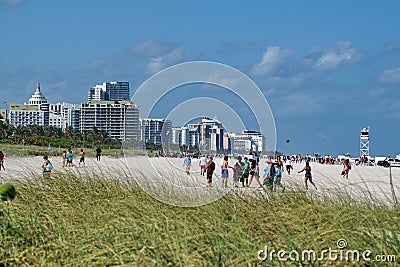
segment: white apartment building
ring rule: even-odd
[[[79,129],[81,132],[88,131],[92,131],[95,126],[99,131],[104,130],[108,133],[110,137],[122,140],[139,140],[139,106],[128,101],[119,102],[111,101],[92,101],[92,103],[81,104],[79,115]]]
[[[187,125],[189,132],[188,131],[189,136],[188,139],[189,145],[193,146],[197,146],[201,151],[208,152],[218,152],[223,150],[223,140],[224,130],[221,123],[217,118],[211,119],[207,117],[203,117],[199,123],[192,123]]]
[[[231,148],[233,153],[242,153],[252,151],[262,153],[263,151],[264,137],[261,133],[256,131],[245,130],[241,132],[243,133],[229,133],[229,137],[231,144]]]
[[[45,126],[45,111],[41,110],[40,109],[38,105],[15,104],[10,104],[10,124],[11,124],[16,127],[22,126],[35,125]]]
[[[171,144],[174,136],[174,132],[172,131],[171,122],[172,121],[164,119],[144,118],[139,119],[140,125],[140,140],[146,142],[150,142],[156,145],[166,145]]]
[[[10,124],[17,126],[37,125],[46,126],[54,126],[63,129],[63,130],[74,124],[74,120],[75,118],[72,113],[75,108],[76,111],[76,104],[71,104],[63,102],[55,104],[49,103],[43,93],[41,91],[40,84],[39,82],[36,89],[26,104],[10,104]]]

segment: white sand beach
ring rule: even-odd
[[[136,181],[143,188],[156,198],[167,203],[188,206],[205,204],[215,200],[232,189],[233,182],[231,169],[229,173],[228,188],[222,188],[220,174],[220,158],[215,159],[217,168],[214,174],[213,183],[214,187],[208,189],[205,175],[201,177],[198,159],[192,159],[191,175],[186,175],[183,166],[183,159],[169,158],[130,157],[124,158],[102,157],[101,161],[86,157],[86,167],[78,167],[78,158],[74,160],[74,167],[62,167],[62,158],[49,158],[54,166],[53,174],[70,172],[80,175],[106,177],[110,179],[120,179]],[[390,184],[389,168],[378,166],[353,166],[348,179],[343,179],[340,173],[343,167],[342,165],[325,165],[311,162],[313,180],[318,187],[317,191],[310,185],[308,192],[312,194],[319,194],[334,195],[338,193],[349,195],[356,199],[375,199],[389,204],[393,204],[393,196]],[[2,184],[14,180],[28,179],[41,175],[42,157],[6,157],[4,163],[6,170],[0,172],[0,177]],[[304,173],[297,173],[305,164],[294,164],[291,176],[284,171],[282,181],[287,190],[297,190],[304,187],[303,182]],[[400,168],[391,168],[394,191],[396,196],[400,199]],[[255,179],[250,188],[236,188],[235,190],[250,192],[260,190]],[[160,187],[175,195],[158,198],[158,191]],[[182,198],[180,203],[169,199],[183,193],[189,198]],[[266,164],[261,162],[260,169],[261,175]],[[197,202],[192,197],[194,195],[203,199]]]

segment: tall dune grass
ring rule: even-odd
[[[47,178],[30,175],[15,183],[19,194],[12,203],[0,202],[0,262],[7,266],[109,266],[113,265],[146,266],[246,266],[265,265],[269,266],[292,265],[328,266],[378,265],[378,262],[349,262],[324,260],[320,261],[305,260],[284,262],[277,259],[261,262],[256,254],[266,246],[270,249],[291,251],[337,249],[336,241],[344,238],[348,243],[346,249],[369,250],[376,254],[399,255],[400,210],[384,205],[370,205],[369,201],[364,202],[356,201],[343,194],[315,197],[299,188],[294,188],[282,194],[263,193],[258,191],[249,194],[241,190],[233,190],[222,198],[208,205],[192,208],[175,207],[159,202],[148,195],[124,173],[125,179],[108,179],[108,174],[94,175],[83,173],[62,172]],[[380,263],[379,265],[393,266],[393,262]]]

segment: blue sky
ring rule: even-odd
[[[399,19],[400,1],[257,1],[248,2],[216,1],[199,1],[195,3],[187,1],[104,1],[0,0],[0,93],[1,103],[21,103],[26,101],[35,89],[38,79],[49,101],[85,102],[89,88],[104,81],[117,80],[126,80],[130,82],[132,92],[154,73],[166,67],[179,63],[196,60],[210,60],[233,66],[252,78],[260,88],[268,101],[275,118],[277,130],[277,149],[286,153],[308,153],[317,152],[334,155],[349,152],[357,156],[359,152],[359,135],[362,127],[371,126],[371,155],[394,155],[400,153],[400,50]],[[204,88],[204,94],[209,93],[209,89]],[[288,145],[286,139],[292,140]]]

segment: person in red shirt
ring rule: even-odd
[[[4,155],[2,151],[0,151],[0,171],[2,167],[3,169],[4,170],[5,170],[4,165]]]

